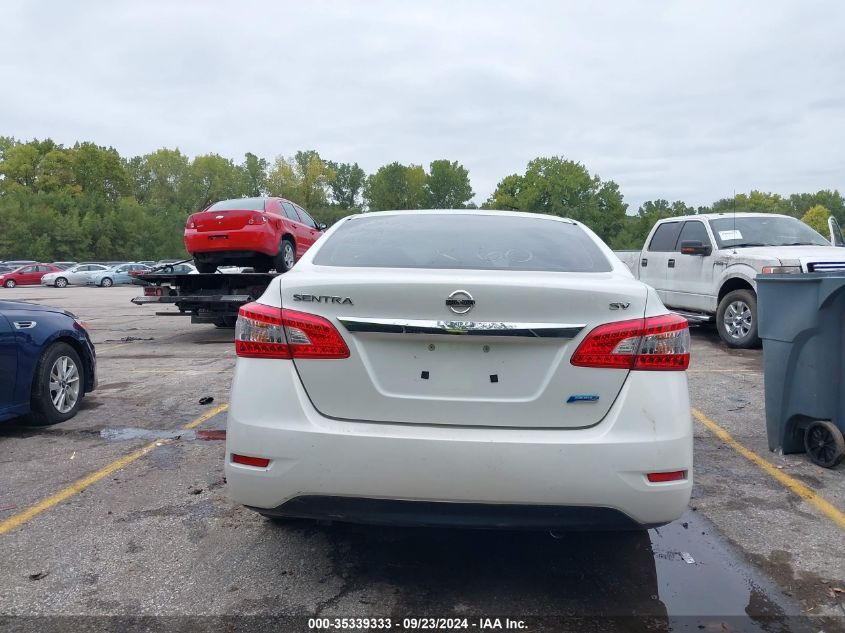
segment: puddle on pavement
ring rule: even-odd
[[[100,437],[107,440],[114,441],[143,440],[182,440],[226,440],[226,430],[161,430],[126,427],[118,427],[116,428],[108,428],[100,430]]]
[[[322,526],[307,522],[287,524],[287,529],[301,529],[306,537],[324,540],[334,553],[330,555],[335,576],[343,579],[345,592],[351,596],[380,585],[395,598],[394,612],[449,615],[494,614],[529,616],[532,620],[530,630],[639,631],[799,632],[812,630],[795,602],[753,567],[721,537],[707,520],[691,511],[681,521],[647,532],[568,533],[554,538],[545,533],[370,527],[339,524]]]

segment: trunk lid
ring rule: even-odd
[[[192,219],[198,232],[206,232],[238,230],[246,226],[250,218],[257,217],[262,213],[254,210],[223,209],[214,211],[205,211],[193,214]]]
[[[328,273],[312,269],[289,273],[280,281],[283,308],[320,315],[333,322],[350,349],[348,360],[295,359],[295,365],[310,400],[324,416],[351,420],[436,425],[571,428],[588,427],[601,421],[624,384],[628,370],[574,367],[568,360],[587,332],[602,323],[644,317],[648,290],[642,283],[611,273],[570,273],[431,270],[342,269],[343,284],[338,284],[337,268]],[[455,314],[445,303],[451,294],[455,309],[464,311],[469,295],[476,303],[464,314]]]

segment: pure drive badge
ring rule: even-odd
[[[353,305],[353,301],[348,297],[331,296],[307,294],[294,294],[293,297],[294,301],[300,301],[322,303]]]

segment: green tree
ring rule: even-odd
[[[364,190],[364,198],[370,211],[391,210],[401,210],[427,208],[426,175],[422,166],[416,165],[405,166],[395,161],[378,169],[376,173],[368,176]]]
[[[828,220],[831,215],[830,211],[821,205],[815,205],[806,211],[800,220],[815,230],[823,236],[828,237],[830,233],[828,224]]]
[[[470,182],[467,169],[455,161],[451,162],[445,159],[433,161],[430,166],[426,181],[427,201],[431,208],[440,209],[447,209],[462,208],[471,200],[474,195]]]
[[[246,191],[247,195],[255,197],[261,196],[265,194],[267,187],[267,173],[269,164],[266,159],[260,158],[254,154],[247,152],[245,155],[245,159],[241,166],[246,182]]]
[[[366,179],[365,171],[357,164],[329,162],[328,166],[332,174],[328,184],[330,197],[333,203],[342,209],[354,209],[360,207],[361,197]]]
[[[582,222],[591,228],[603,239],[607,241],[623,227],[627,207],[617,184],[611,180],[603,181],[596,175],[591,175],[582,164],[560,157],[536,158],[530,162],[522,175],[513,174],[503,179],[484,206],[489,208],[543,213],[571,218]]]
[[[712,212],[716,213],[745,212],[791,214],[792,208],[790,202],[778,194],[753,190],[748,194],[741,193],[732,198],[723,198],[713,203]]]
[[[329,165],[312,149],[307,151],[298,151],[292,158],[278,157],[268,175],[267,186],[270,195],[284,197],[300,204],[309,210],[324,207],[327,203],[327,192],[330,182],[333,177],[333,172]]]

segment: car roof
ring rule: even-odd
[[[362,213],[348,216],[349,220],[377,216],[422,215],[442,215],[446,216],[455,215],[500,216],[532,218],[540,218],[560,221],[571,224],[579,224],[574,220],[560,216],[537,213],[514,211],[486,209],[418,209],[414,210],[393,210]]]

